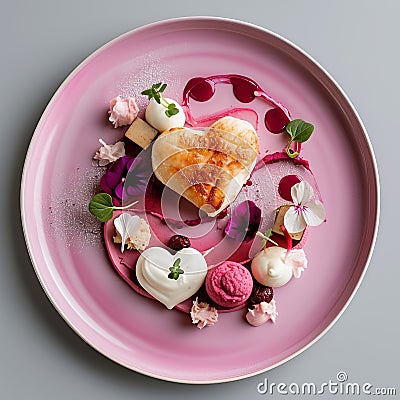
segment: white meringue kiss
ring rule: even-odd
[[[172,255],[166,250],[160,247],[151,247],[142,252],[136,264],[136,275],[139,283],[148,293],[165,305],[168,309],[172,309],[174,306],[187,299],[197,292],[203,283],[207,273],[207,264],[202,254],[194,248],[185,248]],[[174,279],[168,278],[170,268],[179,257],[180,261],[180,268],[185,272],[179,275],[178,279]]]
[[[273,287],[280,287],[289,282],[293,275],[293,272],[296,271],[296,277],[300,276],[301,271],[297,271],[300,267],[302,271],[307,265],[307,260],[303,250],[292,250],[286,258],[286,248],[275,247],[269,247],[263,250],[254,257],[251,266],[252,274],[257,281],[263,285]]]

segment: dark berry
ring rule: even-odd
[[[182,250],[183,248],[187,248],[191,246],[190,240],[188,237],[180,235],[174,235],[169,239],[168,243],[168,247],[176,251]]]
[[[272,287],[258,285],[254,285],[252,293],[249,299],[250,304],[253,305],[258,304],[262,302],[266,302],[269,303],[273,298],[273,291]]]

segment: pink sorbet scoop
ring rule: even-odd
[[[224,261],[210,268],[207,274],[205,284],[207,293],[211,299],[217,304],[223,307],[230,308],[238,306],[242,304],[250,297],[253,286],[253,281],[250,271],[240,264],[232,261]]]

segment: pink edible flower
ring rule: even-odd
[[[208,303],[203,302],[199,303],[197,297],[193,304],[190,314],[192,319],[192,323],[197,325],[198,328],[201,329],[208,325],[213,325],[217,322],[218,318],[218,312],[215,307],[211,307]]]
[[[293,274],[295,278],[300,278],[302,272],[307,268],[308,262],[305,253],[303,249],[300,249],[296,250],[292,250],[289,255],[288,253],[285,260],[290,263],[291,263],[293,271]]]
[[[102,145],[96,153],[93,158],[98,161],[98,166],[104,166],[112,162],[114,162],[125,155],[125,147],[124,143],[120,141],[112,145],[107,144],[101,139],[98,140]]]
[[[247,312],[246,318],[249,324],[253,326],[257,327],[265,323],[270,320],[275,323],[278,313],[276,309],[276,304],[274,299],[269,302],[270,303],[264,302],[259,303],[261,304],[256,304],[253,309],[249,309],[248,314]]]
[[[115,128],[122,126],[131,124],[137,116],[139,111],[138,107],[134,99],[130,97],[124,98],[118,96],[110,101],[109,121],[112,122]]]

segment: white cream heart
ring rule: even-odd
[[[172,255],[166,250],[160,247],[151,247],[142,252],[136,264],[136,276],[141,286],[151,295],[165,305],[168,309],[172,309],[174,306],[187,299],[197,292],[203,283],[207,272],[207,264],[202,254],[194,248],[185,248]],[[180,259],[180,267],[184,272],[176,280],[168,277],[170,271],[169,269],[177,259]]]

